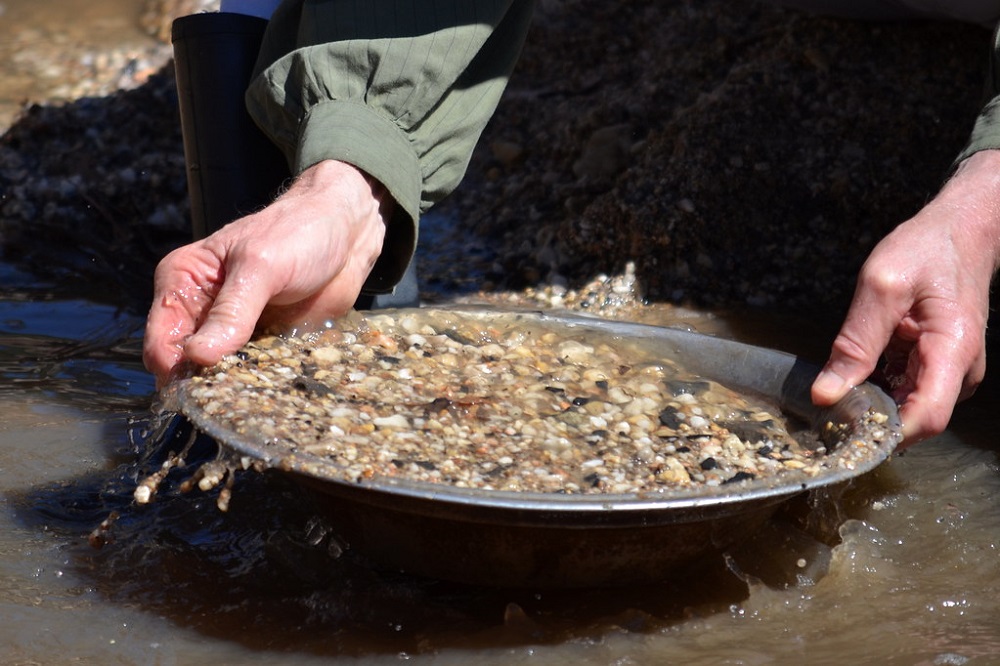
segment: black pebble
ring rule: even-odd
[[[770,435],[767,426],[761,423],[750,421],[728,421],[720,424],[743,441],[752,444],[768,440]]]
[[[682,421],[677,409],[673,407],[667,407],[659,413],[659,422],[663,425],[674,430],[678,429]]]
[[[737,473],[730,478],[721,483],[726,484],[750,480],[755,479],[755,475],[747,472],[742,471]]]
[[[300,390],[306,393],[317,395],[326,395],[332,393],[332,389],[321,382],[308,377],[298,376],[292,383],[293,388]]]

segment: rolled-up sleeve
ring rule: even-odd
[[[294,174],[328,158],[351,163],[383,184],[397,204],[382,253],[366,286],[366,292],[384,292],[395,286],[415,252],[419,216],[453,190],[460,183],[481,133],[493,113],[522,48],[531,18],[533,0],[286,0],[271,19],[247,98],[248,111],[260,127],[284,153]]]
[[[973,154],[985,150],[995,150],[1000,149],[1000,27],[994,33],[993,52],[990,63],[990,72],[987,82],[986,101],[975,122],[968,142],[954,162],[953,167],[957,167],[959,163]]]

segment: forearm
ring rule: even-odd
[[[968,143],[958,156],[953,165],[953,169],[976,153],[986,150],[1000,150],[1000,29],[994,35],[994,43],[992,56],[989,63],[990,66],[986,84],[986,101],[974,124]]]
[[[939,193],[921,213],[923,217],[934,220],[941,219],[949,221],[953,240],[976,270],[982,274],[994,275],[1000,266],[1000,149],[984,149],[970,155],[959,163],[954,174],[945,184]]]

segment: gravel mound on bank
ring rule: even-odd
[[[557,273],[576,281],[601,271],[614,272],[633,259],[648,298],[713,306],[756,305],[798,308],[837,306],[851,295],[856,271],[875,242],[933,195],[967,137],[982,99],[989,44],[989,32],[974,26],[936,23],[874,24],[819,18],[758,3],[694,2],[613,4],[584,0],[544,3],[504,104],[487,131],[464,188],[450,204],[475,232],[471,236],[498,239],[489,277],[500,288],[522,288]]]
[[[875,242],[933,195],[967,136],[980,104],[990,40],[988,30],[956,24],[870,24],[815,17],[751,2],[735,4],[720,1],[601,3],[594,0],[541,1],[532,33],[507,94],[473,158],[466,181],[440,208],[458,219],[448,255],[421,250],[421,271],[438,285],[459,285],[455,266],[479,276],[484,290],[518,290],[552,281],[578,287],[600,273],[619,274],[630,260],[648,299],[710,306],[751,305],[796,309],[841,307],[851,292],[856,271]],[[27,110],[0,139],[0,232],[4,259],[47,279],[105,285],[107,296],[144,310],[157,258],[187,238],[184,166],[170,65],[135,89],[56,105],[39,104]]]

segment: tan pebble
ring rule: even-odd
[[[490,343],[482,346],[479,350],[481,356],[497,359],[501,359],[506,355],[506,351],[503,347],[496,343]]]
[[[594,347],[572,340],[561,342],[558,347],[558,354],[560,358],[568,362],[585,364],[590,362],[594,351]]]
[[[608,397],[609,401],[615,404],[621,405],[632,401],[632,396],[622,388],[619,386],[612,386],[608,392]]]
[[[661,386],[650,382],[644,382],[639,385],[638,389],[638,393],[645,396],[653,396],[660,395],[662,391]]]
[[[513,367],[512,370],[515,375],[521,377],[532,377],[538,374],[537,370],[532,366],[524,364],[518,364]]]
[[[729,456],[733,458],[741,456],[746,450],[746,446],[740,438],[734,434],[730,434],[722,441],[722,450]]]
[[[677,469],[667,468],[657,473],[655,477],[658,482],[665,483],[669,483],[685,485],[691,483],[691,478],[687,471],[683,469]]]
[[[635,417],[644,413],[645,406],[643,399],[634,399],[624,404],[623,405],[622,413],[627,417]]]
[[[340,364],[343,358],[343,354],[341,350],[335,347],[330,346],[316,349],[312,352],[311,357],[314,361],[321,364],[332,365]]]
[[[372,423],[375,427],[384,428],[392,428],[405,429],[410,427],[410,423],[407,418],[400,414],[396,414],[390,416],[374,418]]]
[[[606,381],[608,380],[608,376],[604,371],[594,368],[588,368],[583,371],[583,379],[589,382]]]

